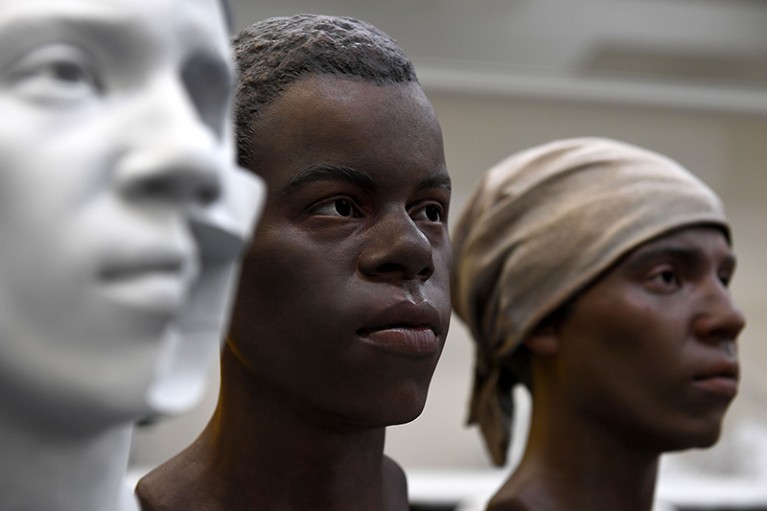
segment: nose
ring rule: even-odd
[[[702,299],[702,311],[696,318],[694,327],[698,337],[707,342],[716,343],[724,341],[735,341],[742,330],[745,326],[746,322],[744,315],[731,296],[730,290],[726,287],[716,278],[712,278],[706,289]]]
[[[124,126],[127,145],[117,164],[115,179],[122,194],[132,200],[140,200],[205,205],[215,202],[222,193],[222,174],[227,162],[223,144],[212,128],[204,123],[192,99],[178,79],[166,79],[145,88],[131,105],[127,115],[128,121]]]
[[[410,281],[426,281],[434,274],[434,266],[432,245],[429,239],[404,210],[391,212],[378,222],[375,228],[370,230],[368,242],[358,259],[358,270],[369,279],[393,282]]]

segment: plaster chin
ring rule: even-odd
[[[175,415],[185,412],[200,400],[205,388],[205,378],[191,371],[186,374],[175,374],[162,378],[152,385],[148,391],[147,400],[150,410],[157,415]]]

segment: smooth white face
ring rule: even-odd
[[[207,368],[217,353],[237,260],[262,203],[262,182],[234,166],[229,112],[233,78],[227,30],[219,0],[0,0],[0,408],[77,429],[182,410],[198,398]]]

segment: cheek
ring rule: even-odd
[[[308,323],[330,317],[344,295],[344,287],[349,277],[342,274],[343,265],[339,259],[340,255],[326,250],[323,246],[298,242],[287,229],[272,236],[262,236],[255,241],[256,249],[252,246],[247,253],[241,274],[232,320],[232,334],[237,337],[285,335],[300,328],[306,329]],[[297,324],[296,318],[301,318],[300,325]]]
[[[658,311],[645,305],[622,302],[606,296],[604,302],[587,304],[575,313],[564,327],[566,333],[561,349],[567,364],[565,368],[577,382],[598,387],[608,387],[596,392],[620,391],[621,386],[627,393],[634,386],[637,392],[642,392],[642,388],[654,385],[652,374],[660,374],[668,370],[681,341],[675,338],[675,333],[669,331],[669,324]]]

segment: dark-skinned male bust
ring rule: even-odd
[[[727,289],[735,267],[728,223],[719,199],[705,184],[675,162],[656,153],[621,142],[596,137],[554,141],[511,156],[487,172],[460,216],[454,235],[453,297],[455,310],[470,327],[478,349],[470,421],[478,424],[495,462],[503,465],[509,443],[513,384],[524,383],[532,395],[532,415],[529,438],[519,466],[490,501],[488,511],[648,511],[652,508],[659,457],[664,452],[710,446],[718,439],[724,415],[737,390],[736,339],[745,321]]]
[[[414,420],[423,409],[430,380],[446,336],[450,317],[449,272],[451,253],[446,222],[451,192],[439,124],[406,56],[392,39],[367,23],[347,18],[301,15],[259,22],[235,38],[235,54],[241,74],[235,108],[240,163],[265,179],[269,191],[263,216],[245,258],[232,320],[221,361],[222,382],[218,405],[208,426],[191,446],[140,481],[137,492],[146,510],[356,510],[408,510],[406,483],[402,470],[383,454],[385,427]]]

